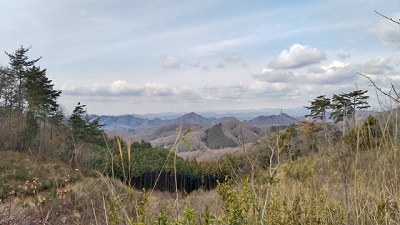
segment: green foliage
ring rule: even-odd
[[[387,215],[386,209],[388,205],[388,201],[386,199],[384,200],[380,200],[382,201],[378,202],[376,212],[376,220],[377,224],[385,224],[386,218],[386,213]]]
[[[143,189],[143,192],[141,196],[142,199],[138,200],[135,205],[136,205],[137,219],[137,224],[146,224],[146,219],[147,215],[146,206],[148,205],[150,196],[149,195],[146,191],[147,190]]]
[[[108,201],[108,203],[107,208],[108,208],[107,212],[108,216],[107,216],[109,224],[114,225],[124,224],[126,222],[124,217],[121,215],[120,214],[124,207],[121,203],[120,201],[113,197],[110,197]]]
[[[322,95],[317,97],[314,101],[310,102],[312,106],[308,107],[304,107],[310,110],[310,114],[306,115],[306,117],[309,117],[313,119],[318,119],[322,121],[325,138],[329,142],[328,128],[327,125],[327,111],[333,108],[334,106],[332,104],[330,99],[325,97],[325,95]],[[311,141],[310,146],[313,151],[315,149],[315,145],[312,140],[313,138],[309,135],[311,135],[310,131],[312,130],[308,129],[308,134],[309,139],[311,139]],[[310,125],[309,128],[311,128]]]
[[[205,211],[202,215],[203,221],[202,219],[202,224],[209,225],[213,224],[213,221],[216,219],[215,216],[212,215],[208,206],[205,207]]]
[[[46,76],[46,70],[34,65],[41,59],[29,60],[27,53],[30,49],[22,46],[12,54],[6,53],[10,60],[9,67],[0,69],[0,103],[3,103],[0,109],[0,118],[4,121],[0,121],[4,129],[8,129],[8,132],[15,134],[12,137],[0,136],[0,139],[8,139],[13,138],[7,142],[14,146],[5,146],[20,150],[24,150],[28,148],[32,149],[40,149],[44,142],[43,137],[39,140],[34,141],[39,134],[45,132],[46,123],[60,122],[59,119],[55,121],[52,117],[58,116],[59,106],[56,99],[60,96],[61,91],[54,90],[54,86],[51,81]]]
[[[315,162],[311,159],[307,158],[303,158],[301,159],[300,159],[295,162],[286,164],[283,170],[284,170],[286,176],[299,181],[303,182],[310,178],[314,176],[315,172],[314,170],[315,164]]]
[[[38,67],[34,66],[28,70],[26,76],[26,80],[24,84],[25,94],[25,98],[27,102],[28,106],[28,114],[33,113],[35,117],[37,117],[43,120],[50,116],[54,116],[57,111],[59,106],[56,101],[59,96],[60,96],[61,92],[53,89],[54,85],[46,76],[46,69],[42,70]]]
[[[163,207],[158,214],[156,219],[153,224],[156,225],[171,225],[174,224],[170,221],[173,221],[173,218],[169,215],[166,213],[165,207]]]
[[[196,224],[195,217],[196,219],[196,213],[194,209],[189,206],[191,205],[187,202],[186,201],[185,207],[183,211],[183,215],[182,219],[181,219],[179,224],[185,225],[189,224]]]
[[[108,174],[113,174],[118,178],[134,185],[138,188],[152,189],[154,187],[159,190],[166,191],[175,191],[175,173],[178,181],[178,189],[189,193],[195,189],[202,187],[206,189],[210,189],[216,187],[216,180],[224,177],[226,174],[224,170],[221,171],[219,166],[214,162],[207,162],[203,163],[186,161],[180,157],[176,157],[175,163],[170,150],[158,148],[153,148],[147,141],[135,142],[129,145],[119,140],[120,145],[119,147],[120,151],[114,152],[113,159],[110,163]]]
[[[104,143],[103,133],[102,129],[103,125],[99,124],[99,118],[95,119],[91,121],[90,120],[84,108],[87,105],[82,105],[78,103],[71,115],[68,121],[71,127],[73,132],[73,136],[75,141],[82,141],[82,142],[98,144]]]
[[[361,127],[361,142],[365,147],[366,149],[370,149],[379,147],[381,143],[383,136],[384,133],[381,128],[378,120],[376,117],[369,115],[363,123]]]
[[[318,133],[321,129],[321,127],[317,124],[315,122],[305,121],[301,121],[299,127],[300,134],[301,134],[307,148],[311,150],[313,152],[317,152],[318,150],[318,145],[317,147],[318,139]]]
[[[339,122],[340,121],[348,122],[349,118],[354,118],[356,110],[366,109],[366,108],[370,107],[367,101],[366,100],[370,97],[365,95],[368,91],[357,90],[349,93],[343,93],[339,95],[334,94],[332,100],[331,106],[333,111],[332,112],[330,116],[330,118],[334,118],[335,123]]]
[[[277,134],[278,142],[277,146],[280,152],[287,156],[285,157],[290,160],[296,160],[299,155],[300,151],[296,144],[297,130],[296,125],[294,124],[290,124],[286,129],[286,130]]]
[[[318,119],[325,123],[326,123],[326,113],[329,108],[330,110],[331,104],[331,103],[330,99],[325,97],[325,95],[320,95],[322,96],[318,96],[315,100],[310,102],[311,104],[312,105],[308,107],[304,107],[309,110],[310,110],[310,114],[306,115],[306,117],[310,117],[313,119]]]
[[[229,182],[225,182],[220,184],[219,182],[216,190],[221,198],[223,211],[224,212],[219,219],[224,224],[241,225],[245,224],[249,224],[247,214],[250,208],[249,202],[246,193],[248,193],[248,183],[244,182],[244,190],[243,194],[239,193],[231,187]]]
[[[352,149],[356,149],[358,147],[362,150],[375,149],[379,147],[381,143],[383,137],[383,133],[380,127],[378,119],[371,115],[367,117],[358,130],[353,129],[346,134],[343,138],[344,142]]]

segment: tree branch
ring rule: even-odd
[[[394,94],[395,92],[396,98],[391,95],[389,90],[389,93],[384,92],[381,88],[376,85],[375,82],[373,82],[371,78],[364,74],[359,72],[356,72],[360,75],[368,79],[372,84],[379,92],[395,101],[395,102],[400,103],[399,96],[396,91],[393,84],[391,86],[391,91],[393,90]]]
[[[395,20],[392,18],[386,16],[380,13],[375,10],[374,11],[374,12],[383,17],[395,23],[400,25],[400,22]]]

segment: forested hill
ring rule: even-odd
[[[117,135],[124,138],[124,140],[133,142],[142,140],[150,142],[153,146],[164,147],[171,147],[179,134],[179,130],[183,130],[192,129],[188,137],[193,149],[215,149],[239,146],[241,142],[252,142],[266,135],[275,126],[284,127],[298,122],[295,118],[283,113],[281,115],[259,116],[250,120],[240,121],[234,117],[210,118],[204,117],[192,112],[173,119],[147,119],[131,115],[117,116],[92,116],[91,119],[99,119],[99,123],[104,125],[104,129],[110,136]]]
[[[151,119],[143,118],[138,116],[130,115],[111,116],[103,115],[105,116],[91,115],[90,118],[93,119],[100,118],[99,123],[104,125],[103,129],[110,131],[117,131],[121,132],[134,133],[138,130],[148,129],[152,129],[167,125],[176,124],[189,124],[205,126],[214,125],[224,122],[229,121],[240,121],[240,120],[232,116],[216,118],[217,117],[204,117],[198,114],[191,112],[175,118],[173,119],[161,119],[157,118]],[[256,127],[279,126],[286,126],[293,123],[297,123],[299,121],[297,119],[286,114],[283,113],[279,115],[261,115],[253,119],[247,120],[243,120],[242,122],[249,124]]]

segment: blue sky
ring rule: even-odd
[[[305,106],[316,97],[324,94],[328,96],[357,89],[370,90],[371,102],[376,105],[377,97],[367,80],[355,72],[363,72],[384,88],[396,83],[400,80],[398,51],[400,46],[400,26],[384,19],[376,14],[374,10],[396,19],[400,18],[400,2],[387,0],[279,1],[180,1],[66,0],[62,1],[46,0],[26,0],[16,1],[0,0],[0,49],[11,53],[20,46],[32,46],[28,56],[32,58],[43,57],[37,64],[43,68],[47,68],[47,76],[52,79],[56,89],[64,91],[59,101],[70,113],[78,101],[87,105],[88,113],[103,114],[138,114],[162,112],[184,112],[214,110],[276,108],[291,108]],[[5,54],[0,54],[0,65],[6,66],[9,60]]]

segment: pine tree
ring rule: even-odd
[[[323,125],[324,132],[326,140],[328,140],[329,136],[328,137],[327,117],[327,110],[328,110],[332,107],[330,99],[325,97],[325,95],[320,95],[322,96],[318,96],[315,100],[310,102],[312,106],[306,107],[305,108],[309,110],[310,110],[310,114],[306,115],[306,117],[310,117],[313,119],[318,119],[322,121]]]
[[[8,131],[12,129],[12,118],[13,110],[15,106],[16,98],[16,83],[13,74],[9,72],[8,68],[4,67],[0,67],[0,100],[2,104],[2,111],[1,109],[2,114],[1,118],[3,123],[6,122]]]
[[[337,123],[341,121],[346,122],[347,122],[348,116],[352,115],[353,114],[353,110],[351,107],[351,102],[349,98],[348,98],[346,94],[342,94],[338,95],[334,94],[332,98],[332,112],[329,118],[333,118],[335,123]]]
[[[73,138],[77,141],[81,141],[91,143],[100,144],[103,137],[103,133],[101,129],[104,126],[98,122],[100,118],[95,119],[91,121],[90,120],[85,109],[86,105],[81,105],[79,102],[71,114],[71,116],[69,119],[69,123],[72,129]]]
[[[367,91],[357,90],[349,93],[343,93],[339,95],[333,95],[332,102],[332,112],[330,118],[334,118],[335,123],[342,121],[343,123],[343,137],[345,133],[345,127],[349,128],[350,117],[356,123],[356,114],[357,110],[365,109],[369,107],[367,100],[370,97],[366,95]]]
[[[23,87],[24,93],[24,98],[27,104],[26,117],[25,131],[24,140],[24,146],[26,141],[31,141],[37,134],[39,130],[40,121],[41,122],[45,125],[48,119],[56,115],[59,107],[57,100],[61,93],[61,91],[55,90],[53,89],[54,85],[50,83],[52,82],[46,76],[46,69],[42,70],[38,67],[34,66],[28,70],[25,77],[25,82]]]
[[[30,48],[25,48],[22,46],[12,54],[5,52],[10,59],[9,65],[8,72],[9,77],[14,80],[16,88],[15,93],[16,91],[17,110],[18,118],[21,119],[23,111],[24,103],[23,95],[26,78],[27,71],[32,67],[33,67],[35,63],[41,59],[41,57],[33,60],[29,60],[28,56],[26,55]],[[20,124],[18,122],[18,129]]]
[[[60,95],[61,91],[55,90],[51,80],[46,77],[46,70],[35,66],[35,65],[42,57],[30,61],[27,54],[30,49],[22,46],[12,54],[5,52],[10,59],[9,66],[0,70],[0,99],[3,104],[2,112],[4,113],[2,118],[8,118],[2,121],[8,121],[7,126],[8,132],[13,134],[12,137],[13,148],[19,150],[24,150],[40,132],[40,128],[45,126],[46,122],[50,119],[55,116],[59,117],[57,99]]]
[[[69,123],[72,129],[72,133],[74,138],[74,140],[84,139],[85,135],[87,128],[86,119],[85,121],[86,114],[86,110],[83,108],[87,106],[85,105],[81,105],[79,102],[78,104],[73,111],[69,119]]]
[[[12,97],[14,85],[13,79],[11,79],[11,78],[7,72],[7,68],[5,67],[1,67],[0,65],[0,102],[2,102],[2,107],[6,108],[12,100],[11,100],[13,96]]]
[[[349,118],[353,118],[355,121],[355,114],[357,110],[365,109],[369,107],[368,103],[366,100],[370,97],[365,95],[368,91],[357,90],[349,93],[343,93],[339,95],[333,95],[332,102],[332,107],[333,111],[330,117],[335,119],[335,123],[342,121],[346,123],[348,123]]]

